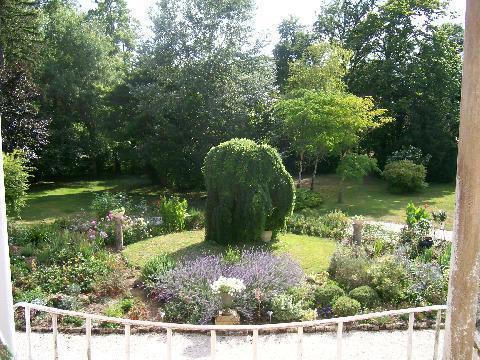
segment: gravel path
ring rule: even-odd
[[[343,347],[343,359],[362,360],[393,360],[406,358],[407,331],[391,331],[369,332],[352,331],[344,334]],[[258,360],[289,360],[296,359],[297,343],[297,334],[281,334],[279,335],[260,335],[258,347]],[[205,335],[189,334],[174,334],[172,344],[172,360],[193,359],[197,360],[210,359],[210,337]],[[165,335],[161,334],[131,335],[131,360],[152,360],[165,359]],[[331,360],[336,359],[336,335],[332,333],[317,333],[313,334],[304,334],[303,342],[304,352],[304,360],[314,359]],[[217,336],[217,345],[216,360],[235,360],[252,359],[251,337],[234,336],[227,337]],[[105,335],[103,336],[92,336],[92,360],[120,360],[125,358],[125,350],[124,335]],[[59,359],[74,360],[85,359],[85,336],[79,335],[67,335],[59,334]],[[413,341],[413,360],[431,360],[433,356],[434,330],[423,330],[414,332]],[[44,334],[32,333],[32,339],[33,359],[53,359],[52,334]],[[26,352],[27,345],[25,333],[17,333],[18,360],[27,359]],[[443,330],[440,336],[440,348],[442,350]]]
[[[386,222],[368,221],[369,224],[372,224],[381,225],[385,230],[399,233],[401,230],[405,225],[403,224],[394,223]],[[441,230],[436,230],[436,236],[439,238],[443,238],[445,235],[445,240],[450,241],[452,241],[453,236],[453,232],[448,230],[443,231]]]

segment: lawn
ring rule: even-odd
[[[324,213],[336,209],[340,209],[351,215],[363,215],[370,219],[400,223],[404,222],[404,214],[407,203],[411,201],[417,204],[426,204],[433,209],[444,209],[448,214],[447,227],[451,229],[453,224],[455,196],[455,184],[432,184],[422,192],[416,194],[402,195],[396,195],[388,192],[386,183],[380,179],[374,178],[368,178],[362,183],[347,183],[343,204],[337,204],[338,177],[334,175],[319,175],[314,189],[323,195],[324,203],[317,211]],[[22,214],[22,218],[24,222],[52,221],[60,217],[77,214],[88,209],[90,203],[96,193],[107,190],[116,191],[124,191],[134,196],[145,196],[153,199],[159,196],[164,189],[150,184],[147,179],[143,178],[123,177],[125,178],[96,181],[82,181],[63,183],[43,183],[32,186],[27,199],[27,205]],[[195,192],[181,195],[188,198],[190,204],[201,207],[204,200],[204,192]]]
[[[204,252],[220,252],[226,248],[222,246],[204,241],[204,231],[189,231],[165,235],[156,237],[135,243],[127,246],[123,252],[123,254],[131,265],[140,268],[151,258],[162,253],[167,253],[177,258],[187,255],[192,255]],[[325,270],[328,266],[330,258],[334,250],[336,245],[335,241],[309,236],[289,234],[284,234],[279,237],[279,241],[271,245],[275,253],[288,253],[300,263],[306,273],[315,273]]]
[[[338,205],[337,196],[339,178],[335,175],[323,175],[317,177],[315,189],[323,196],[324,202],[318,210],[321,213],[325,213],[335,209],[339,209],[345,212],[349,215],[362,215],[369,219],[380,221],[385,221],[399,223],[405,223],[405,207],[411,201],[417,205],[426,204],[432,209],[442,209],[446,211],[448,216],[446,225],[450,230],[453,226],[455,198],[455,184],[430,184],[424,191],[414,194],[399,195],[388,192],[387,185],[383,180],[376,178],[366,178],[365,181],[359,183],[351,182],[347,183],[344,198],[344,203]],[[307,186],[307,180],[304,185]]]

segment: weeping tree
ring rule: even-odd
[[[258,145],[253,141],[245,139],[233,139],[210,149],[206,156],[203,170],[208,194],[206,212],[206,240],[213,241],[223,244],[234,244],[257,241],[261,238],[262,232],[270,229],[274,235],[284,226],[285,218],[292,212],[294,197],[294,189],[293,180],[285,168],[277,150],[268,145]]]

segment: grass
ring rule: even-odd
[[[170,254],[177,259],[187,255],[194,255],[205,251],[214,252],[220,252],[226,249],[222,246],[204,241],[204,231],[199,231],[189,231],[165,235],[156,237],[135,243],[127,246],[123,252],[123,254],[131,265],[140,268],[151,258],[157,255],[164,253]],[[284,234],[279,237],[279,241],[271,245],[275,253],[288,253],[299,262],[306,273],[315,273],[326,270],[331,256],[334,250],[336,245],[335,241],[309,236],[289,234]]]
[[[455,184],[432,184],[422,192],[416,194],[398,195],[389,193],[386,184],[383,180],[375,178],[368,178],[362,183],[347,183],[344,198],[344,204],[337,204],[338,177],[334,175],[319,175],[314,189],[324,197],[324,202],[317,212],[325,213],[338,208],[350,215],[362,215],[369,219],[400,223],[404,223],[405,209],[408,202],[412,201],[416,204],[426,204],[433,209],[444,209],[447,213],[447,228],[452,228],[454,215],[455,191]],[[60,217],[78,214],[83,210],[87,210],[95,194],[106,190],[115,191],[124,191],[134,196],[155,198],[165,190],[161,187],[152,185],[144,178],[123,177],[125,178],[96,181],[82,181],[63,183],[45,183],[33,185],[27,199],[27,205],[22,214],[22,218],[24,222],[52,221]],[[184,194],[194,206],[202,207],[205,193],[200,192]],[[307,178],[305,185],[309,182]]]
[[[341,205],[337,202],[338,186],[339,180],[336,175],[323,175],[316,178],[315,190],[322,195],[324,202],[317,210],[322,214],[336,209],[340,209],[350,215],[362,215],[369,219],[373,220],[400,223],[405,223],[405,209],[409,201],[413,202],[417,205],[426,204],[432,209],[444,209],[447,213],[447,220],[446,225],[450,230],[453,226],[455,199],[455,184],[431,184],[424,191],[413,194],[392,194],[387,189],[387,185],[383,180],[375,178],[366,178],[364,182],[357,183],[353,182],[347,183],[344,197],[344,201]],[[305,186],[310,183],[306,181]]]

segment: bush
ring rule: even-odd
[[[144,285],[148,289],[152,289],[158,280],[159,277],[163,275],[168,271],[173,269],[175,266],[175,261],[167,254],[162,254],[154,257],[147,261],[143,267],[141,271],[141,279]]]
[[[294,187],[293,180],[286,170],[278,153],[275,149],[267,145],[258,145],[253,141],[245,139],[233,139],[210,149],[205,159],[204,172],[208,196],[206,208],[206,239],[219,243],[235,244],[260,240],[263,230],[271,230],[275,234],[284,227],[286,217],[291,214],[294,198]]]
[[[123,226],[123,237],[124,245],[126,245],[143,240],[151,236],[150,229],[148,224],[142,217],[136,218],[132,218],[124,215]],[[110,235],[112,241],[114,238],[113,231]]]
[[[27,165],[27,160],[23,153],[19,151],[16,151],[12,153],[3,153],[4,184],[5,188],[5,197],[7,216],[18,216],[26,204],[26,194],[29,187],[28,181],[31,176],[30,173],[32,168]]]
[[[233,263],[225,262],[223,255],[202,255],[178,262],[175,268],[158,277],[158,281],[152,293],[153,298],[157,300],[165,312],[165,320],[174,322],[203,323],[210,322],[222,307],[219,296],[214,294],[210,286],[221,276],[242,280],[246,287],[244,291],[235,297],[234,307],[245,319],[250,320],[262,318],[269,309],[265,309],[265,304],[270,304],[274,297],[301,283],[305,275],[300,266],[286,255],[276,256],[269,252],[263,251],[244,250],[241,254],[241,260]]]
[[[185,226],[185,221],[187,214],[187,210],[188,204],[186,200],[175,196],[170,198],[164,198],[160,201],[159,208],[159,212],[161,216],[163,221],[162,226],[164,232],[169,233],[184,230]]]
[[[111,211],[123,208],[128,210],[130,207],[131,201],[126,194],[122,192],[114,193],[106,191],[101,193],[96,194],[90,206],[91,210],[94,211],[98,218],[103,218]]]
[[[339,210],[335,210],[326,214],[321,217],[321,236],[324,237],[332,238],[336,240],[343,240],[347,236],[350,223],[349,217]]]
[[[301,303],[294,300],[293,296],[286,294],[280,294],[272,299],[271,304],[271,311],[273,312],[272,316],[275,320],[287,322],[300,320],[302,316],[302,307]]]
[[[318,216],[312,215],[308,212],[296,213],[293,214],[287,219],[286,226],[287,231],[296,234],[332,238],[336,240],[342,240],[347,236],[350,223],[350,219],[343,213],[337,210],[322,216]]]
[[[377,304],[379,299],[377,292],[369,286],[365,285],[354,289],[349,293],[349,297],[356,300],[361,304],[363,308],[371,308]]]
[[[369,269],[368,272],[371,279],[371,286],[379,295],[382,300],[387,303],[397,304],[405,300],[409,284],[407,274],[407,270],[403,264],[391,256],[386,256],[374,260]]]
[[[348,247],[339,247],[334,253],[331,258],[328,270],[330,277],[339,283],[340,285],[348,290],[351,290],[357,287],[367,284],[369,280],[368,269],[368,259],[361,250]]]
[[[428,154],[424,156],[422,150],[419,148],[410,145],[401,149],[393,152],[387,159],[387,163],[404,160],[409,160],[417,164],[421,164],[426,167],[427,167],[432,155]]]
[[[345,291],[333,282],[327,282],[327,283],[319,287],[315,291],[315,301],[316,307],[324,307],[333,304],[337,298],[345,295]]]
[[[419,261],[410,261],[406,258],[405,263],[408,270],[410,281],[410,285],[408,290],[410,302],[411,300],[415,306],[423,306],[444,304],[447,300],[448,282],[448,277],[447,272],[444,273],[439,265],[432,263],[423,263]]]
[[[193,208],[189,210],[185,220],[185,229],[188,230],[196,230],[203,229],[205,226],[205,215],[204,211],[197,209]]]
[[[302,285],[288,289],[288,294],[292,296],[295,302],[301,303],[302,307],[304,310],[315,307],[315,294],[316,286],[308,283],[303,283]]]
[[[409,160],[401,160],[399,161],[395,161],[387,164],[383,172],[383,176],[388,183],[390,191],[397,193],[409,193],[419,191],[426,187],[425,179],[426,177],[426,168],[422,165],[418,165]]]
[[[317,192],[305,189],[296,189],[295,194],[295,204],[294,208],[296,212],[297,211],[307,208],[315,208],[321,205],[323,201],[321,195]]]
[[[361,309],[360,303],[356,300],[346,296],[340,296],[334,303],[332,307],[333,314],[338,317],[352,316],[358,314]]]

